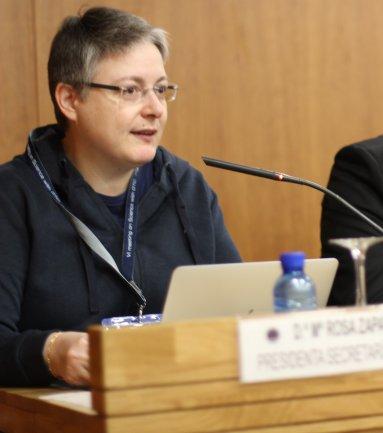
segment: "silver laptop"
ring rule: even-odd
[[[172,275],[163,313],[163,321],[172,321],[211,317],[245,315],[260,312],[273,312],[273,287],[277,279],[282,272],[280,261],[266,261],[264,262],[254,262],[227,264],[184,266],[176,268]],[[323,309],[326,305],[338,265],[338,261],[334,258],[325,258],[321,259],[305,259],[305,271],[314,281],[316,286],[318,307]]]

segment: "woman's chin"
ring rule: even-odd
[[[154,158],[156,154],[157,148],[159,146],[155,146],[151,145],[152,146],[147,146],[144,148],[139,149],[131,155],[131,162],[138,166],[144,165],[152,161]]]

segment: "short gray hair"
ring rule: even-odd
[[[50,95],[54,106],[55,114],[58,123],[64,130],[68,121],[62,113],[55,99],[56,86],[61,82],[71,85],[79,91],[83,90],[83,84],[91,81],[95,68],[100,60],[111,54],[116,54],[121,52],[141,41],[149,41],[157,47],[165,62],[169,54],[169,50],[166,31],[153,27],[142,18],[121,10],[104,7],[89,8],[85,13],[65,18],[52,42],[48,64],[48,74]]]

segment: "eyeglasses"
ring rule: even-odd
[[[148,91],[152,90],[160,101],[170,102],[175,100],[177,95],[178,85],[176,84],[166,84],[168,85],[159,84],[152,87],[154,88],[148,88],[144,89],[137,85],[130,85],[126,87],[89,82],[90,83],[84,83],[85,86],[93,88],[99,88],[119,92],[120,96],[124,101],[133,102],[138,102],[142,100]]]

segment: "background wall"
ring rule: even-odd
[[[228,226],[245,260],[275,259],[282,250],[303,249],[312,257],[319,256],[319,226],[321,193],[294,185],[282,184],[203,166],[200,157],[206,155],[239,163],[282,171],[326,184],[334,153],[343,145],[379,134],[383,131],[383,25],[383,0],[111,0],[94,3],[87,1],[86,6],[107,5],[124,9],[145,17],[153,24],[164,28],[171,34],[171,56],[167,68],[170,78],[180,85],[179,99],[170,105],[170,119],[163,143],[171,150],[185,158],[202,171],[219,196]],[[75,0],[0,0],[0,161],[6,161],[15,153],[23,151],[27,133],[31,127],[54,121],[46,79],[46,66],[50,41],[62,19],[69,14],[76,14],[84,2]]]

